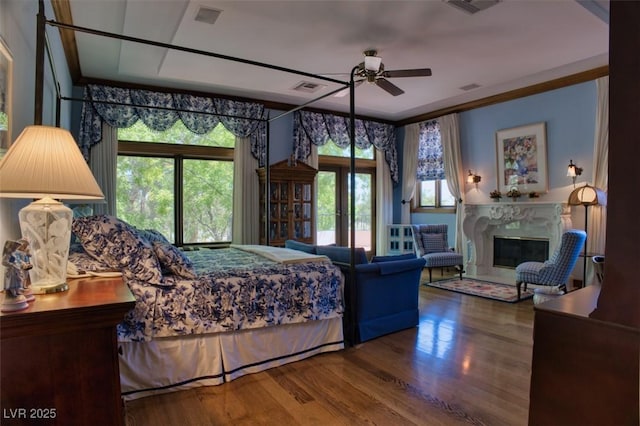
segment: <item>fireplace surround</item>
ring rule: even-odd
[[[570,208],[565,202],[498,202],[485,204],[465,204],[464,209],[463,231],[466,239],[465,254],[465,268],[467,275],[485,279],[510,283],[515,283],[515,269],[494,266],[493,256],[494,252],[494,237],[534,239],[548,240],[548,249],[547,258],[553,253],[560,242],[563,231],[572,227],[571,221]]]

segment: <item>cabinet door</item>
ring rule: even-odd
[[[294,182],[293,185],[291,223],[292,229],[291,238],[301,241],[312,242],[313,238],[312,231],[313,227],[312,220],[312,188],[311,183],[299,182]]]

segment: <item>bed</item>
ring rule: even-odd
[[[98,215],[74,219],[72,228],[78,243],[69,258],[70,271],[76,275],[85,274],[120,273],[136,299],[136,306],[117,327],[122,397],[129,400],[155,394],[208,385],[218,385],[245,375],[306,358],[321,353],[343,349],[344,277],[338,268],[326,257],[289,249],[263,246],[233,246],[223,249],[204,249],[184,252],[171,245],[157,230],[139,230],[112,216]]]

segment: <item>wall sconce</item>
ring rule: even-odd
[[[570,158],[570,162],[568,166],[567,172],[567,176],[572,178],[574,189],[575,187],[576,177],[581,175],[583,170],[583,168],[581,168],[574,164]]]
[[[481,180],[481,176],[474,174],[470,169],[467,178],[467,183],[471,183],[475,184],[477,190],[478,187],[478,184]]]

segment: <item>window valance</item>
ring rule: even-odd
[[[304,161],[311,152],[311,144],[322,146],[330,140],[340,147],[345,148],[350,145],[349,118],[331,114],[303,111],[295,111],[294,116],[294,151],[297,159]],[[389,166],[392,180],[397,183],[398,177],[397,154],[395,132],[395,127],[391,125],[367,120],[355,119],[355,145],[361,149],[367,149],[372,146],[385,154],[385,159]]]
[[[79,142],[80,148],[87,159],[91,147],[102,140],[102,122],[117,128],[127,128],[141,120],[150,128],[157,131],[163,131],[173,126],[180,119],[188,130],[197,134],[205,134],[211,131],[220,123],[237,137],[250,138],[252,155],[264,166],[266,147],[266,135],[265,108],[262,104],[176,93],[168,93],[88,84],[85,88]]]

